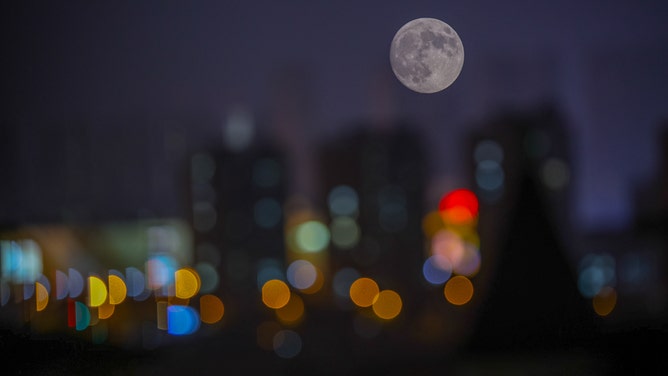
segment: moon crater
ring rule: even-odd
[[[409,22],[399,29],[392,41],[390,52],[390,62],[394,73],[401,83],[410,89],[422,93],[432,93],[440,91],[451,85],[457,78],[462,68],[464,57],[463,45],[457,33],[447,24],[442,21],[431,18],[419,18]]]

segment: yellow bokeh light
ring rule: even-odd
[[[110,303],[104,303],[98,307],[98,318],[101,319],[106,319],[112,316],[115,310],[115,305],[114,305]]]
[[[615,289],[611,287],[607,286],[600,290],[599,293],[594,296],[592,302],[593,308],[596,314],[603,317],[609,315],[613,311],[616,306],[617,298],[617,294]]]
[[[224,314],[224,305],[222,301],[215,295],[208,294],[204,295],[200,298],[200,318],[202,322],[209,324],[213,324],[221,320]]]
[[[463,305],[469,302],[473,296],[474,290],[473,286],[471,282],[467,277],[463,276],[456,276],[447,281],[445,286],[444,291],[445,298],[451,303],[455,305]]]
[[[116,275],[109,275],[108,279],[109,287],[109,303],[113,305],[119,304],[123,302],[126,297],[127,293],[127,288],[125,283],[122,278]]]
[[[296,294],[292,294],[289,301],[286,305],[279,309],[275,311],[277,317],[280,322],[286,325],[294,324],[298,323],[303,316],[304,312],[304,304],[302,298]]]
[[[375,314],[380,318],[388,320],[392,319],[399,315],[401,311],[402,307],[402,302],[401,298],[398,293],[392,290],[383,290],[378,294],[377,298],[373,304],[372,308]]]
[[[372,305],[378,296],[379,292],[379,288],[377,283],[373,280],[369,278],[363,277],[358,279],[352,283],[350,288],[349,293],[351,299],[357,306],[362,307],[368,307]]]
[[[103,280],[98,277],[93,276],[89,276],[88,280],[89,296],[89,307],[98,307],[106,302],[107,296],[107,289],[105,284]]]
[[[273,279],[266,282],[262,287],[262,300],[265,305],[270,308],[278,309],[286,305],[290,299],[291,293],[289,288],[286,283],[277,279]]]
[[[41,311],[45,309],[48,304],[49,300],[49,296],[48,292],[46,288],[42,283],[36,282],[35,284],[36,310]]]
[[[188,268],[183,268],[175,271],[175,294],[177,298],[188,299],[196,295],[199,291],[201,284],[200,278],[198,274],[194,269]]]

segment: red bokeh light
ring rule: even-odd
[[[444,195],[439,203],[439,211],[445,222],[455,224],[466,224],[471,222],[477,217],[479,205],[476,195],[471,191],[467,189],[456,189]]]

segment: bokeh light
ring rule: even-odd
[[[173,257],[165,255],[158,255],[150,257],[146,264],[147,284],[149,289],[154,290],[160,289],[168,284],[173,282],[176,265],[177,264]]]
[[[588,254],[579,262],[578,287],[581,293],[584,297],[591,298],[595,296],[603,287],[608,286],[614,287],[616,283],[616,263],[614,258],[608,254],[602,253],[600,254]]]
[[[445,284],[444,293],[445,297],[450,304],[459,305],[463,305],[469,302],[473,296],[474,290],[473,285],[467,277],[463,276],[454,276]]]
[[[271,258],[265,258],[258,261],[257,270],[257,283],[258,289],[262,289],[266,282],[273,279],[284,280],[285,278],[282,268],[281,263],[277,259]]]
[[[334,217],[330,225],[332,241],[339,249],[349,249],[354,247],[359,243],[360,237],[360,229],[355,219],[345,216]]]
[[[541,177],[544,184],[549,188],[553,190],[559,190],[565,188],[568,184],[570,180],[570,170],[567,164],[560,159],[554,158],[549,158],[544,163],[541,170]]]
[[[200,262],[195,265],[195,270],[200,277],[201,284],[199,292],[203,294],[208,294],[214,292],[218,288],[220,279],[218,272],[214,266],[214,265],[208,262]]]
[[[104,303],[98,307],[98,318],[101,319],[106,319],[110,318],[113,314],[115,310],[115,305],[110,303]]]
[[[195,270],[191,268],[181,268],[175,272],[174,280],[175,292],[175,296],[182,299],[188,299],[196,295],[199,291],[201,283],[199,276]]]
[[[55,283],[56,299],[61,300],[65,299],[68,295],[69,292],[68,287],[68,277],[65,273],[60,270],[55,270]]]
[[[67,278],[69,297],[72,298],[76,298],[82,294],[84,287],[84,279],[80,272],[73,268],[69,268],[68,271],[68,280]]]
[[[356,191],[348,185],[338,185],[331,190],[328,196],[328,204],[330,212],[333,216],[356,216],[359,204],[359,199]]]
[[[389,320],[394,318],[399,315],[402,309],[402,302],[401,298],[399,294],[392,290],[383,290],[378,293],[377,297],[373,303],[372,308],[374,312],[378,317],[382,319]]]
[[[317,273],[316,269],[312,263],[306,260],[300,260],[292,261],[287,270],[287,281],[294,287],[301,290],[307,289],[315,283],[317,277]]]
[[[106,300],[108,295],[107,288],[104,282],[101,278],[94,276],[89,276],[88,281],[88,287],[89,291],[88,298],[88,303],[90,307],[98,307],[103,304]]]
[[[74,302],[75,314],[75,326],[76,330],[81,331],[85,329],[90,325],[91,319],[90,311],[86,305],[80,302]]]
[[[260,227],[268,229],[276,227],[280,223],[283,214],[280,203],[274,198],[265,197],[257,201],[254,206],[254,215],[255,223]]]
[[[443,219],[439,211],[434,210],[430,212],[425,215],[422,221],[422,229],[425,236],[430,239],[437,233],[445,228],[445,223],[444,225]]]
[[[277,318],[282,324],[287,325],[294,325],[300,322],[304,314],[304,303],[301,297],[296,294],[292,294],[287,304],[284,306],[276,310],[275,313]]]
[[[199,329],[200,318],[196,310],[189,306],[173,305],[167,307],[167,330],[169,334],[176,335],[187,335],[193,333]]]
[[[349,295],[351,299],[357,306],[362,307],[368,307],[372,305],[378,296],[379,292],[379,288],[377,283],[373,279],[365,277],[363,277],[354,281],[350,286]]]
[[[439,210],[445,223],[459,225],[473,223],[478,214],[478,210],[479,206],[477,197],[473,192],[467,189],[456,189],[444,195],[439,203]]]
[[[126,273],[127,295],[134,298],[140,296],[144,292],[145,288],[145,279],[144,274],[139,269],[132,267],[126,267]]]
[[[328,228],[323,223],[313,220],[309,220],[297,226],[295,234],[295,242],[299,251],[308,253],[313,252],[319,252],[323,250],[328,246],[330,238],[330,233]]]
[[[607,316],[615,309],[617,301],[617,293],[615,289],[609,286],[605,286],[593,297],[592,302],[593,308],[597,315],[602,316],[602,317]]]
[[[302,346],[302,341],[300,336],[297,332],[290,330],[281,330],[276,333],[273,339],[273,347],[276,354],[280,357],[286,359],[294,358],[296,356],[301,352]]]
[[[49,294],[47,288],[43,284],[39,282],[35,282],[35,293],[36,311],[43,311],[48,304],[49,300]]]
[[[127,287],[122,277],[117,274],[111,274],[115,272],[111,271],[108,277],[109,295],[109,303],[113,305],[119,304],[123,302],[127,295]]]
[[[427,258],[424,263],[422,269],[425,280],[433,285],[439,285],[445,283],[450,277],[452,273],[452,265],[448,258],[440,255],[434,255]]]
[[[214,295],[207,294],[200,297],[200,318],[202,322],[209,324],[213,324],[219,322],[222,318],[224,314],[224,305],[220,298]]]
[[[265,305],[270,308],[277,309],[282,307],[286,305],[290,299],[291,293],[287,284],[279,279],[273,279],[266,282],[262,287],[262,300]]]

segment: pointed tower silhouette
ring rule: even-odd
[[[517,201],[508,218],[509,224],[504,243],[500,247],[491,284],[481,306],[474,330],[468,340],[468,349],[473,352],[557,351],[570,349],[586,345],[594,330],[593,314],[578,291],[575,275],[564,254],[561,242],[556,232],[537,182],[534,176],[525,171],[520,176]]]

